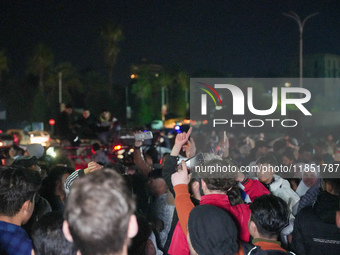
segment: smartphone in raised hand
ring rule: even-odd
[[[151,131],[146,131],[148,132],[137,133],[133,136],[135,136],[135,140],[138,141],[146,140],[154,138],[153,137],[153,135]]]

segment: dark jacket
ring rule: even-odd
[[[35,206],[32,215],[29,220],[26,224],[22,226],[27,232],[30,236],[31,234],[31,232],[33,224],[36,222],[45,214],[52,211],[52,209],[49,203],[46,199],[42,197],[38,194],[36,194],[35,199]]]
[[[314,205],[304,208],[297,214],[294,225],[292,248],[293,251],[300,255],[306,254],[310,255],[317,254],[340,254],[340,230],[336,225],[336,211],[339,210],[339,198],[323,190],[318,196]]]

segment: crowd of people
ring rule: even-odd
[[[103,109],[98,117],[94,117],[91,113],[89,109],[84,109],[81,116],[78,116],[74,118],[71,118],[73,112],[73,108],[71,104],[66,104],[65,109],[61,112],[56,121],[56,126],[55,135],[60,139],[68,142],[72,145],[79,145],[81,139],[97,139],[103,144],[108,144],[116,139],[118,135],[121,128],[121,124],[119,123],[118,119],[113,116],[107,109]]]
[[[162,254],[179,255],[197,254],[201,255],[252,254],[340,254],[340,180],[337,176],[340,160],[340,143],[334,142],[331,136],[312,143],[301,143],[287,135],[268,142],[264,134],[256,136],[218,132],[204,133],[190,127],[186,132],[179,132],[174,138],[169,153],[157,154],[160,150],[154,148],[152,141],[145,152],[145,141],[135,139],[133,155],[134,164],[126,165],[109,161],[99,143],[92,144],[92,160],[85,169],[76,169],[67,166],[61,161],[47,167],[42,171],[41,167],[44,151],[40,145],[27,146],[27,151],[20,151],[17,156],[14,146],[11,158],[0,170],[0,254],[75,254],[88,255],[101,254],[158,255]],[[225,171],[216,171],[216,169],[230,169]]]

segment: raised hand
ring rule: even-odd
[[[180,151],[181,151],[183,145],[187,142],[192,131],[192,127],[190,127],[187,133],[185,132],[177,134],[175,141],[175,143],[171,153],[172,156],[178,156]]]
[[[172,185],[175,186],[180,184],[184,184],[188,185],[189,181],[190,183],[191,173],[189,176],[187,168],[185,161],[182,161],[182,169],[173,174],[172,173],[171,179]]]
[[[88,167],[84,170],[84,173],[87,174],[91,172],[93,172],[99,170],[103,168],[104,167],[96,162],[92,161],[88,163]]]
[[[182,148],[185,153],[187,158],[191,158],[191,157],[195,156],[196,152],[196,148],[194,140],[191,136],[190,139],[187,143],[188,144],[183,145],[183,147]]]
[[[142,146],[143,142],[142,140],[136,140],[135,135],[135,134],[140,133],[142,133],[142,131],[137,131],[134,133],[134,137],[135,143],[134,142],[135,147],[139,147]]]

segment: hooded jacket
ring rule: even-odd
[[[292,248],[292,250],[301,255],[306,254],[310,255],[317,254],[340,254],[340,230],[336,225],[336,211],[339,210],[339,200],[338,196],[333,195],[323,190],[318,196],[314,205],[304,208],[297,214],[294,225]]]

